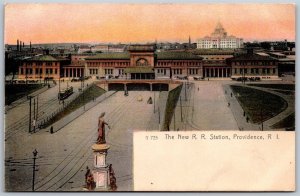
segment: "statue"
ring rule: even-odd
[[[105,122],[104,119],[105,112],[104,112],[99,116],[98,123],[98,135],[97,142],[95,143],[100,144],[104,144],[106,143],[105,136],[105,125],[107,125],[109,129],[111,127],[108,125],[109,124]]]

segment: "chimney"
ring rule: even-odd
[[[17,51],[19,51],[19,40],[17,38]]]
[[[31,42],[30,40],[30,52],[32,48]]]
[[[23,49],[25,45],[23,41]]]
[[[20,41],[19,47],[19,51],[23,50],[22,49],[22,41]]]

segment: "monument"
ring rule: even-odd
[[[108,165],[106,159],[107,159],[108,149],[111,147],[106,143],[105,136],[105,125],[107,125],[109,129],[110,128],[108,124],[109,123],[106,123],[104,119],[105,113],[103,113],[99,116],[98,123],[98,135],[96,143],[92,145],[93,155],[94,153],[94,159],[93,168],[91,172],[91,177],[92,175],[95,185],[95,186],[88,190],[101,191],[115,191],[117,187],[116,184],[116,180],[114,172],[112,168],[112,164]],[[87,179],[86,181],[87,187],[89,187],[87,183]]]

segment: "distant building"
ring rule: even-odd
[[[21,66],[19,66],[18,79],[40,80],[49,79],[59,79],[60,75],[61,69],[64,65],[68,64],[71,62],[67,59],[62,57],[54,57],[50,55],[38,55],[33,57],[27,58],[23,60]]]
[[[211,35],[212,36],[207,36],[203,38],[200,38],[197,42],[197,48],[201,49],[220,48],[242,48],[243,46],[243,40],[242,38],[238,38],[234,36],[228,36],[227,33],[219,21],[214,31]]]
[[[261,55],[253,53],[253,50],[249,49],[246,54],[241,54],[227,59],[226,61],[229,66],[231,66],[231,78],[248,77],[258,77],[262,79],[274,79],[278,78],[278,61],[275,59],[265,55]]]

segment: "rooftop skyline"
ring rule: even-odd
[[[28,44],[29,42],[36,43],[93,42],[109,43],[108,42],[116,43],[120,42],[124,43],[137,42],[172,41],[187,42],[190,35],[193,42],[200,38],[211,34],[219,21],[229,35],[233,35],[242,38],[246,41],[263,40],[281,40],[286,39],[290,41],[295,41],[295,6],[292,4],[7,4],[5,7],[5,31],[4,35],[6,44],[16,44],[17,39],[21,40]]]

